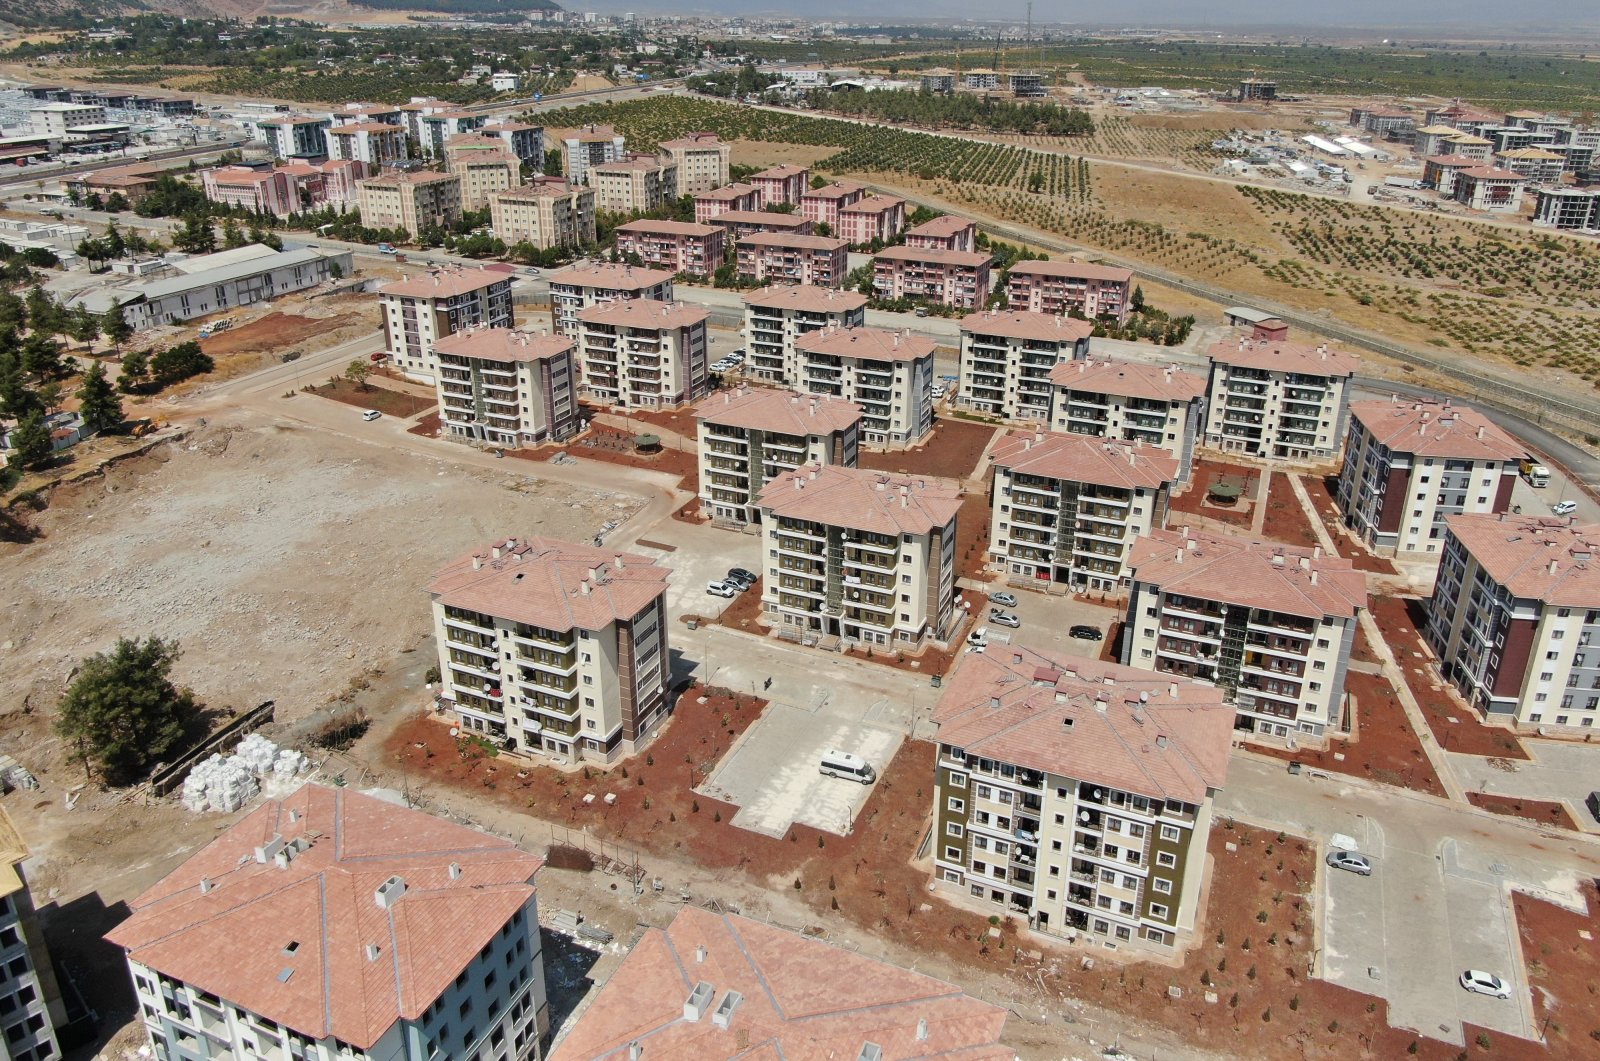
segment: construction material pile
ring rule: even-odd
[[[181,799],[185,807],[194,812],[213,811],[227,813],[237,810],[264,788],[284,788],[311,766],[303,754],[293,749],[282,748],[259,734],[249,734],[237,745],[233,756],[214,754],[194,767],[184,782]]]

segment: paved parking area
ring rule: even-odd
[[[1588,794],[1600,788],[1600,772],[1595,768],[1596,750],[1593,746],[1549,740],[1523,739],[1523,745],[1532,760],[1493,760],[1479,756],[1448,753],[1449,763],[1466,790],[1565,803],[1580,827],[1590,832],[1600,832],[1600,825],[1586,806]]]
[[[1105,643],[1070,638],[1067,631],[1074,625],[1090,625],[1108,634],[1112,623],[1123,615],[1121,608],[1088,603],[1069,596],[1054,596],[1015,588],[1005,589],[1019,599],[1016,607],[1002,609],[1017,615],[1023,624],[1018,628],[1008,629],[986,621],[990,608],[995,606],[973,590],[962,591],[972,600],[972,612],[981,614],[975,625],[988,625],[992,641],[996,633],[1008,634],[1011,642],[1033,648],[1097,659]]]
[[[708,582],[722,579],[730,567],[741,567],[759,574],[761,570],[760,536],[705,526],[697,526],[670,519],[663,520],[642,535],[637,549],[673,570],[667,593],[668,611],[673,620],[686,613],[717,617],[734,599],[718,597],[705,591]],[[651,543],[673,547],[670,552],[651,547]]]

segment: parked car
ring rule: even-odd
[[[1370,876],[1372,872],[1372,866],[1370,860],[1365,856],[1357,852],[1341,850],[1333,850],[1328,853],[1325,859],[1326,864],[1333,868],[1344,870],[1363,876]]]
[[[989,621],[997,625],[1012,628],[1020,628],[1021,620],[1016,615],[994,607],[989,614]]]
[[[753,584],[759,577],[754,573],[746,569],[736,567],[729,569],[729,575],[734,576]]]
[[[1006,608],[1015,608],[1018,604],[1018,599],[1012,594],[1008,592],[996,592],[988,594],[988,600],[994,604]]]
[[[1503,999],[1510,998],[1510,988],[1507,982],[1499,976],[1486,971],[1469,969],[1463,972],[1459,979],[1460,986],[1469,992],[1487,995]]]
[[[1567,515],[1575,511],[1578,507],[1576,502],[1571,500],[1564,500],[1558,502],[1552,506],[1552,512],[1558,516]]]
[[[987,627],[978,627],[970,632],[967,639],[967,643],[969,647],[977,651],[983,651],[987,644]]]
[[[749,589],[754,583],[754,579],[748,579],[731,571],[722,579],[726,584],[734,586],[742,592]]]
[[[1099,628],[1087,625],[1073,625],[1069,631],[1070,638],[1094,641],[1100,641],[1104,639],[1104,634]]]
[[[707,593],[725,598],[732,598],[738,595],[738,590],[722,581],[711,581],[707,587]]]
[[[362,421],[374,421],[381,418],[381,412],[369,409],[364,411],[361,415]]]
[[[1592,816],[1600,823],[1600,791],[1592,791],[1587,798],[1586,804]]]

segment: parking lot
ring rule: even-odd
[[[1600,789],[1600,776],[1594,767],[1595,749],[1589,745],[1548,740],[1525,739],[1522,745],[1532,758],[1528,760],[1491,759],[1480,756],[1449,753],[1449,762],[1463,786],[1471,791],[1565,803],[1582,830],[1600,833],[1600,825],[1585,803],[1590,792]]]
[[[1068,632],[1073,625],[1091,625],[1109,637],[1110,625],[1123,615],[1119,608],[1089,603],[1070,596],[1053,596],[1027,590],[995,586],[995,592],[1012,592],[1017,599],[1017,606],[1002,609],[1016,615],[1023,624],[1017,628],[1002,627],[988,619],[990,609],[998,606],[987,600],[983,594],[970,589],[962,591],[972,602],[972,612],[980,616],[973,625],[987,626],[990,641],[1004,640],[1027,647],[1098,659],[1107,642],[1071,638]]]

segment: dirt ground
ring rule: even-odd
[[[436,402],[410,393],[374,384],[358,385],[344,379],[336,379],[331,382],[305,388],[310,394],[364,409],[373,409],[387,415],[408,418],[436,409]]]
[[[665,447],[653,454],[637,453],[633,444],[634,434],[610,426],[593,424],[583,435],[564,447],[545,447],[534,452],[535,459],[548,460],[558,452],[566,452],[572,457],[677,475],[681,477],[679,487],[695,494],[698,490],[698,463],[696,453]]]
[[[1247,532],[1252,524],[1253,501],[1257,488],[1258,469],[1230,464],[1207,458],[1197,458],[1194,462],[1190,488],[1181,495],[1173,498],[1171,502],[1172,515],[1168,519],[1169,526],[1179,524],[1176,513],[1190,513]],[[1226,507],[1210,503],[1207,499],[1208,490],[1218,482],[1242,486],[1242,495],[1237,503]]]
[[[232,378],[278,362],[288,353],[334,345],[375,329],[369,302],[365,296],[341,296],[320,300],[302,307],[309,312],[300,313],[275,310],[246,323],[237,324],[199,342],[203,351],[215,360],[216,370],[202,378],[207,382]],[[381,341],[374,336],[373,351],[381,348]]]
[[[859,463],[861,467],[900,474],[931,475],[957,479],[966,479],[972,476],[985,450],[998,429],[988,425],[950,418],[938,418],[929,439],[915,448],[884,452],[861,451]]]
[[[1551,826],[1576,832],[1581,831],[1569,810],[1561,803],[1489,793],[1468,791],[1466,795],[1469,802],[1476,806],[1496,813],[1528,820],[1542,826]]]
[[[1493,1056],[1542,1057],[1558,1060],[1595,1057],[1600,1036],[1600,947],[1595,946],[1595,913],[1600,896],[1594,881],[1581,886],[1590,913],[1586,916],[1514,892],[1513,901],[1528,980],[1533,988],[1534,1010],[1550,1047],[1545,1052],[1502,1037],[1495,1046],[1515,1045],[1521,1052]]]
[[[1265,514],[1262,533],[1266,538],[1299,548],[1310,549],[1320,544],[1287,477],[1287,473],[1275,472],[1269,482]]]
[[[1342,518],[1332,492],[1337,482],[1337,476],[1304,475],[1300,477],[1314,508],[1322,517],[1326,526],[1335,531],[1334,538],[1341,555],[1350,560],[1355,569],[1375,574],[1392,575],[1398,574],[1398,570],[1390,560],[1374,554],[1352,535],[1344,532]]]

